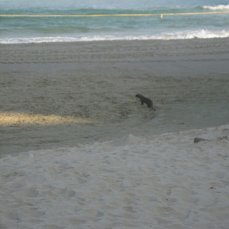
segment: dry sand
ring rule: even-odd
[[[229,177],[228,170],[229,166],[228,159],[229,139],[223,136],[229,136],[229,124],[221,127],[166,134],[149,139],[130,135],[121,144],[114,141],[101,143],[97,143],[71,148],[61,148],[49,150],[32,151],[11,156],[0,158],[0,229],[7,229],[135,229],[166,229],[228,229],[229,221]],[[208,140],[196,144],[192,143],[195,137],[200,137]]]
[[[205,40],[195,39],[193,40],[167,41],[117,41],[74,43],[25,44],[11,45],[0,45],[0,120],[4,119],[5,114],[14,115],[20,114],[28,119],[6,125],[0,124],[0,155],[36,149],[49,148],[59,146],[74,146],[80,143],[88,143],[94,141],[103,141],[132,134],[149,136],[166,132],[219,125],[228,123],[229,111],[228,99],[229,95],[229,39],[209,39]],[[36,116],[45,117],[54,115],[58,116],[60,121],[68,117],[75,119],[93,120],[92,124],[61,122],[57,124],[45,122],[41,125],[37,123],[32,123]],[[142,106],[135,97],[136,92],[152,98],[158,109],[155,113]]]

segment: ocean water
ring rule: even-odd
[[[205,0],[201,1],[191,0],[188,3],[180,0],[158,0],[160,1],[148,0],[139,1],[133,0],[124,0],[120,1],[110,0],[105,1],[95,0],[82,1],[66,0],[53,1],[49,0],[36,0],[32,1],[26,0],[14,0],[8,1],[4,0],[0,0],[0,43],[32,43],[51,42],[66,41],[64,42],[79,41],[108,40],[127,40],[172,39],[208,38],[221,37],[229,37],[229,4],[228,0]]]

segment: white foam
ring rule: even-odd
[[[216,30],[218,31],[202,29],[200,30],[185,31],[179,32],[169,33],[165,33],[158,37],[158,39],[165,39],[169,40],[174,39],[190,39],[197,38],[201,39],[218,38],[224,38],[229,37],[229,31],[225,30]]]
[[[203,9],[216,10],[229,10],[229,5],[219,5],[213,6],[207,5],[202,7]]]
[[[0,228],[64,228],[68,229],[83,228],[141,228],[145,229],[152,228],[226,228],[229,224],[228,197],[229,193],[228,154],[229,142],[227,138],[222,136],[229,135],[229,125],[203,130],[195,130],[178,133],[165,134],[151,139],[147,139],[130,135],[123,143],[108,142],[70,148],[64,148],[23,153],[16,156],[8,156],[0,159]],[[194,137],[203,137],[209,140],[194,144],[193,141]]]
[[[0,44],[7,44],[40,43],[66,42],[77,42],[100,41],[104,41],[127,40],[173,40],[190,39],[197,38],[201,39],[218,38],[224,38],[229,37],[229,31],[227,30],[216,30],[218,31],[201,29],[201,30],[182,31],[180,32],[163,33],[155,35],[126,35],[120,36],[110,35],[96,36],[98,35],[92,36],[70,37],[66,36],[44,37],[34,37],[8,38],[0,39]]]

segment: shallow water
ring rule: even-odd
[[[90,41],[101,40],[147,40],[162,39],[166,40],[175,39],[208,38],[225,37],[229,37],[229,5],[225,1],[209,0],[199,2],[191,0],[187,3],[179,0],[171,1],[122,1],[117,3],[116,1],[98,1],[96,0],[83,2],[79,1],[60,1],[56,2],[50,1],[0,1],[0,18],[1,22],[0,31],[0,43],[33,43],[56,42]]]

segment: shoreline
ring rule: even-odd
[[[139,136],[150,137],[158,134],[228,124],[229,110],[228,100],[229,94],[229,38],[218,38],[216,39],[203,39],[164,41],[105,41],[66,43],[20,44],[0,45],[0,84],[1,88],[0,113],[22,113],[26,117],[31,114],[45,116],[54,115],[60,118],[69,117],[89,119],[95,120],[95,124],[80,124],[69,123],[54,125],[26,125],[18,123],[8,126],[0,126],[0,151],[2,156],[11,153],[17,153],[25,151],[65,146],[73,146],[80,144],[118,139],[133,133]],[[157,108],[157,112],[151,112],[137,101],[135,96],[138,92],[152,99]]]
[[[67,42],[61,41],[53,42],[29,43],[12,43],[6,44],[0,43],[0,46],[20,46],[41,45],[77,45],[90,44],[109,43],[132,43],[130,42],[137,43],[174,43],[172,42],[184,43],[188,42],[189,43],[210,43],[214,42],[221,41],[226,44],[229,39],[229,37],[217,37],[207,38],[203,38],[193,37],[195,38],[179,39],[146,39],[148,40],[141,39],[125,40],[127,39],[113,40],[97,40],[77,41],[71,41]]]
[[[17,36],[18,37],[10,38],[5,37],[3,38],[0,37],[0,44],[39,44],[62,43],[74,43],[83,42],[81,43],[88,42],[102,42],[111,41],[109,42],[118,41],[120,42],[125,41],[172,41],[193,40],[198,39],[202,40],[215,39],[229,39],[229,32],[226,30],[218,30],[198,29],[200,30],[180,31],[173,32],[167,33],[163,33],[152,35],[137,35],[131,34],[119,36],[115,35],[98,35],[93,36],[71,37],[65,36],[33,37],[20,37],[19,33]]]

